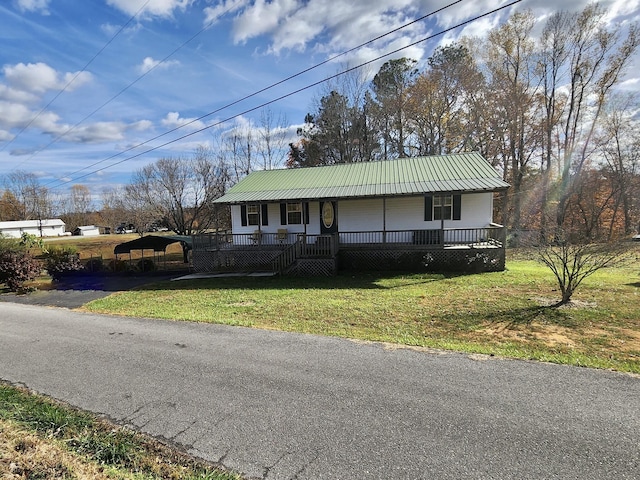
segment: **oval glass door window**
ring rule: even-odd
[[[329,202],[324,202],[322,212],[322,220],[325,228],[329,229],[333,226],[334,220],[334,210],[332,202],[328,201]]]

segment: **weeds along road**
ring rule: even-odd
[[[528,479],[547,478],[637,479],[640,471],[640,379],[631,375],[562,366],[447,353],[385,348],[378,344],[357,343],[341,339],[223,326],[91,315],[60,309],[1,303],[0,308],[0,378],[27,387],[185,447],[192,454],[221,464],[252,477],[271,479],[462,479],[473,478]]]

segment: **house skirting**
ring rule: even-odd
[[[290,265],[282,274],[302,276],[316,276],[333,275],[342,270],[359,271],[396,271],[419,272],[459,272],[474,273],[505,270],[505,248],[485,248],[405,249],[385,249],[341,247],[334,258],[300,258]],[[237,272],[274,271],[275,262],[282,252],[282,248],[248,248],[244,249],[212,250],[193,250],[193,270],[198,273],[215,272]]]
[[[338,270],[373,271],[440,272],[455,272],[474,273],[500,271],[505,270],[505,248],[466,248],[422,250],[411,249],[407,250],[343,249],[338,252]]]

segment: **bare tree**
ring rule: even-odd
[[[631,96],[617,96],[610,103],[603,117],[603,127],[599,141],[602,153],[606,161],[605,171],[610,182],[610,189],[615,201],[614,211],[608,230],[608,239],[613,238],[615,223],[621,213],[623,226],[623,235],[630,235],[638,221],[640,203],[638,199],[640,195],[637,178],[640,173],[640,123],[632,117],[638,109],[637,97]]]
[[[541,215],[540,220],[541,234],[544,238],[547,227],[548,214],[545,210],[548,203],[549,188],[553,171],[554,163],[559,166],[560,155],[558,151],[559,146],[554,138],[554,133],[560,123],[565,97],[559,93],[561,87],[563,68],[567,61],[569,55],[568,44],[571,20],[569,15],[565,10],[554,14],[548,19],[541,35],[538,56],[537,73],[541,80],[541,99],[542,103],[541,142],[542,154],[541,167],[542,175],[541,198]]]
[[[109,227],[114,232],[117,227],[122,223],[129,223],[133,222],[133,215],[126,205],[127,196],[124,188],[104,188],[101,193],[101,205],[100,214],[103,225]]]
[[[134,175],[132,183],[126,187],[126,193],[136,205],[136,209],[145,213],[146,218],[153,216],[155,220],[164,219],[171,230],[180,235],[190,235],[210,229],[215,221],[212,212],[211,202],[223,194],[228,184],[228,177],[226,165],[212,162],[212,152],[206,148],[200,148],[192,158],[163,158],[137,171]]]
[[[227,170],[230,176],[230,180],[233,185],[250,173],[255,169],[253,154],[254,155],[253,136],[249,128],[237,122],[232,128],[226,131],[218,131],[214,139],[216,156],[220,164],[226,165]]]
[[[568,202],[572,194],[572,185],[585,167],[593,149],[592,142],[594,133],[610,91],[619,81],[624,70],[640,42],[640,33],[636,24],[629,25],[626,36],[622,38],[622,30],[614,27],[607,28],[606,19],[606,11],[597,2],[589,5],[581,12],[571,17],[568,42],[568,74],[569,80],[567,100],[564,111],[560,141],[562,154],[561,175],[561,192],[558,199],[556,215],[556,222],[558,229],[564,225]]]
[[[539,260],[551,270],[554,275],[562,295],[561,300],[553,306],[560,306],[568,303],[578,287],[582,284],[583,280],[604,268],[616,265],[624,260],[624,251],[619,244],[606,243],[602,244],[591,244],[571,241],[562,231],[558,231],[551,241],[544,242],[537,248]]]
[[[86,185],[76,184],[70,187],[69,193],[63,196],[60,202],[60,207],[61,215],[68,228],[71,232],[76,227],[87,224],[92,204],[92,198],[90,190]]]
[[[499,115],[503,120],[502,144],[501,148],[504,156],[504,177],[512,186],[503,199],[507,203],[503,207],[504,214],[511,212],[511,218],[505,219],[510,227],[517,230],[521,227],[522,189],[524,179],[539,142],[539,134],[535,120],[537,105],[536,99],[538,86],[534,73],[536,64],[535,45],[530,37],[536,20],[531,12],[514,14],[503,24],[489,32],[485,52],[485,58],[490,77],[490,87],[495,98],[494,106],[498,108]]]
[[[286,117],[281,115],[276,118],[272,110],[267,107],[260,112],[260,124],[257,130],[257,141],[256,149],[258,156],[262,159],[261,166],[264,170],[269,170],[280,167],[284,164],[287,153],[287,140]]]
[[[30,172],[19,170],[15,170],[7,175],[4,181],[5,190],[11,194],[4,199],[10,202],[13,198],[17,203],[13,207],[14,212],[19,212],[19,217],[14,220],[40,220],[48,218],[53,214],[53,204],[49,190],[45,187],[40,185],[39,181],[36,175]]]

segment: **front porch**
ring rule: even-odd
[[[198,235],[193,237],[193,267],[196,272],[241,271],[266,271],[292,275],[333,275],[339,270],[485,271],[500,271],[505,269],[505,229],[502,225],[492,224],[481,228],[451,228],[420,230],[341,232],[334,234],[317,234],[295,233],[282,229],[275,233],[264,232],[258,229],[250,234],[217,233]]]

